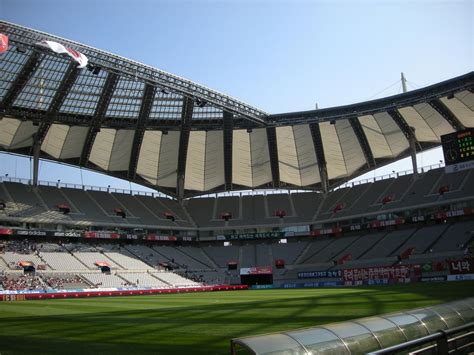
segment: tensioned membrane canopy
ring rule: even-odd
[[[9,23],[0,21],[0,32],[9,36],[9,50],[0,56],[0,150],[30,155],[37,151],[40,157],[84,167],[146,185],[172,195],[189,196],[211,192],[252,188],[276,188],[321,189],[325,174],[330,187],[378,167],[407,156],[410,152],[410,137],[414,136],[417,152],[439,146],[441,135],[474,126],[474,72],[425,88],[386,98],[347,106],[301,112],[270,114],[198,84],[133,61],[64,39]],[[57,54],[37,45],[40,40],[55,41],[85,54],[89,60],[89,68],[79,69],[70,57]]]

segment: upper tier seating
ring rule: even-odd
[[[20,183],[0,182],[0,199],[6,202],[6,208],[0,212],[0,217],[27,218],[33,222],[65,223],[78,225],[91,224],[102,226],[158,227],[167,229],[192,228],[207,228],[206,232],[226,227],[248,227],[271,224],[277,226],[293,223],[311,224],[317,221],[348,219],[353,216],[368,215],[375,215],[385,211],[404,211],[412,206],[443,203],[455,199],[474,198],[474,171],[463,171],[451,174],[445,174],[443,169],[434,169],[422,174],[415,180],[409,175],[343,188],[324,194],[308,192],[261,195],[227,196],[216,198],[197,198],[185,200],[183,207],[176,200],[140,195],[131,195],[98,191],[42,186],[35,188]],[[67,216],[57,210],[57,204],[68,204],[71,212]],[[126,213],[126,219],[116,215],[114,208],[120,208]],[[233,217],[226,223],[222,218],[222,213],[230,213]],[[286,216],[279,218],[274,215],[277,210],[285,211]],[[442,196],[438,191],[441,186],[450,187]]]

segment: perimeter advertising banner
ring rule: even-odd
[[[285,232],[262,232],[258,233],[254,233],[232,234],[228,234],[223,236],[217,236],[216,240],[241,240],[262,239],[279,238],[287,236]]]
[[[272,274],[272,267],[252,267],[250,268],[241,268],[240,271],[240,275],[265,275]]]
[[[419,279],[421,276],[421,265],[396,265],[398,266],[393,266],[366,268],[361,268],[347,269],[343,270],[343,281],[348,284],[369,282],[374,281],[386,280],[394,282],[404,281],[408,279]]]
[[[338,234],[342,232],[342,228],[338,227],[334,227],[332,228],[320,229],[316,230],[312,230],[310,234],[312,236],[330,235],[334,234]]]
[[[149,234],[144,238],[145,240],[162,241],[176,241],[179,239],[175,236],[166,236],[153,234]]]
[[[105,231],[88,231],[84,232],[84,238],[93,239],[120,239],[120,234],[115,232]]]
[[[438,220],[440,219],[444,219],[454,217],[469,215],[473,214],[474,209],[470,208],[465,208],[463,209],[447,211],[440,212],[433,215],[433,218]]]
[[[377,220],[369,222],[367,227],[370,228],[377,228],[390,226],[404,224],[405,222],[406,221],[402,218],[397,218],[399,219],[391,220],[387,220],[383,221]]]
[[[298,272],[297,276],[298,276],[299,279],[312,278],[340,278],[344,275],[343,274],[342,270],[336,270],[332,271],[312,271]]]
[[[449,261],[449,264],[450,274],[469,274],[474,272],[474,259],[464,259],[460,260],[453,260]]]

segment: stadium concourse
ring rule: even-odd
[[[29,181],[3,175],[0,182],[0,280],[4,294],[41,292],[47,290],[136,289],[163,290],[198,289],[218,285],[245,285],[256,288],[282,288],[466,280],[474,278],[472,256],[474,221],[474,175],[470,152],[463,152],[464,165],[451,169],[457,156],[452,145],[446,155],[446,167],[417,167],[416,154],[440,146],[443,138],[456,133],[458,139],[472,139],[474,123],[474,72],[424,88],[385,98],[351,105],[311,111],[271,114],[188,80],[91,47],[0,20],[0,33],[5,40],[0,58],[0,151],[32,157],[32,176]],[[38,181],[39,159],[46,159],[100,172],[153,188],[157,194]],[[411,155],[413,170],[355,184],[346,183],[364,173]]]

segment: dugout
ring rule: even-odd
[[[240,268],[240,278],[241,284],[249,286],[258,285],[269,285],[273,283],[273,273],[271,267],[253,267],[249,268]]]
[[[283,354],[360,354],[374,351],[437,333],[439,330],[446,331],[469,323],[473,326],[474,316],[474,297],[463,300],[429,307],[353,320],[348,322],[335,323],[316,327],[271,334],[241,338],[231,339],[231,355],[237,355],[251,354],[256,355]],[[453,344],[449,346],[464,346],[458,343]]]

